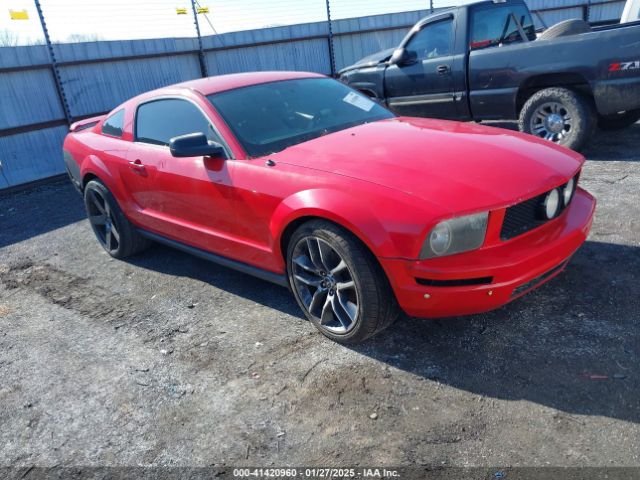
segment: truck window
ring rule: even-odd
[[[452,18],[429,24],[415,34],[405,47],[408,52],[418,60],[434,58],[450,55],[452,46]]]
[[[513,17],[517,18],[529,40],[535,40],[536,37],[535,30],[531,16],[526,7],[522,5],[514,6],[508,5],[502,6],[490,5],[479,7],[472,11],[470,41],[470,49],[475,49],[514,43],[523,41]]]

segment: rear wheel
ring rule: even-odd
[[[398,315],[399,311],[396,300],[385,274],[368,249],[352,234],[329,222],[319,220],[305,223],[295,231],[289,243],[287,254],[287,267],[290,285],[298,303],[305,314],[324,335],[340,343],[354,343],[363,341],[389,326]]]
[[[626,128],[636,123],[640,118],[640,109],[629,111],[619,114],[609,115],[598,115],[598,126],[601,130],[608,131],[618,130]]]
[[[596,113],[592,102],[587,98],[576,92],[566,88],[554,87],[540,90],[529,98],[522,108],[519,118],[519,130],[531,134],[575,150],[582,148],[593,134],[596,126]]]
[[[133,225],[127,220],[112,194],[99,180],[91,180],[84,189],[84,202],[90,224],[101,246],[114,258],[124,258],[139,252],[147,248],[150,242],[139,234]]]

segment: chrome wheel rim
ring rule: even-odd
[[[115,223],[112,210],[109,204],[101,193],[96,190],[92,189],[87,192],[88,197],[87,206],[89,220],[96,235],[99,241],[107,251],[112,252],[118,249],[120,240],[120,234]]]
[[[297,295],[309,314],[315,318],[320,328],[334,334],[345,334],[351,331],[357,324],[359,313],[359,297],[354,278],[347,264],[337,251],[326,240],[313,236],[308,236],[301,239],[294,247],[291,264],[292,283]]]
[[[573,126],[573,119],[567,108],[562,104],[558,102],[548,102],[539,106],[535,111],[530,122],[530,131],[537,136],[556,143],[562,143],[571,133]]]

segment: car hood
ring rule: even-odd
[[[584,159],[581,155],[532,136],[503,129],[458,122],[401,117],[362,125],[337,132],[293,146],[271,157],[277,161],[362,180],[395,189],[422,199],[452,212],[463,213],[512,205],[563,183],[578,171]]]
[[[386,49],[375,53],[365,57],[361,59],[354,64],[344,68],[338,72],[340,75],[351,70],[360,68],[368,66],[373,66],[378,64],[389,59],[395,50],[396,46],[392,48]]]

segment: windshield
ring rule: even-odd
[[[250,157],[259,157],[280,151],[288,147],[334,132],[365,123],[393,117],[392,113],[367,97],[339,82],[328,78],[307,78],[260,84],[219,93],[207,97],[227,123]]]

